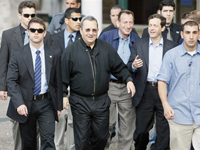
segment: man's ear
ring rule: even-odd
[[[78,3],[78,8],[80,8],[81,4],[82,3]]]
[[[44,38],[46,35],[47,31],[45,29],[44,34]]]
[[[19,13],[18,14],[18,18],[21,20],[22,15]]]
[[[182,40],[183,38],[183,31],[181,31],[180,33]]]
[[[65,23],[68,24],[69,20],[68,18],[65,18]]]
[[[161,28],[162,32],[165,30],[165,26],[164,26]]]

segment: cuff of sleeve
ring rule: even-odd
[[[134,67],[132,63],[132,71],[134,72],[138,69]]]
[[[126,84],[127,83],[130,81],[134,82],[133,81],[133,78],[129,76],[126,80]]]
[[[67,97],[68,94],[67,93],[63,93],[63,97]]]

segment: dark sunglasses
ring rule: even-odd
[[[82,19],[82,17],[78,18],[79,17],[71,17],[72,20],[75,21],[79,20],[80,22]]]
[[[35,14],[24,14],[22,15],[26,18],[29,18],[30,15],[32,19],[33,18],[37,15]]]
[[[29,32],[35,33],[37,31],[39,33],[43,33],[44,31],[45,30],[40,28],[38,29],[32,28],[28,29],[31,31]]]

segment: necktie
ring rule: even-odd
[[[172,40],[170,29],[169,27],[166,27],[168,32],[167,33],[167,38],[168,40]]]
[[[23,32],[25,33],[24,41],[24,45],[28,44],[29,42],[29,37],[27,31]]]
[[[34,95],[38,95],[41,91],[41,63],[40,52],[38,49],[36,52],[35,67],[35,73],[34,71],[35,77],[35,82]]]
[[[70,33],[69,38],[70,38],[68,42],[68,45],[67,46],[72,43],[73,43],[73,39],[72,41],[73,35],[71,34]]]

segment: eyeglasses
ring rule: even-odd
[[[35,33],[37,31],[39,33],[43,33],[44,31],[45,30],[40,28],[38,29],[32,28],[28,29],[31,31],[29,32]]]
[[[85,29],[86,32],[88,32],[92,31],[93,33],[97,33],[97,29]]]
[[[24,14],[22,15],[26,18],[29,18],[30,15],[32,19],[33,18],[37,15],[35,14]]]
[[[78,18],[79,17],[71,17],[72,20],[75,21],[79,20],[80,22],[82,19],[82,17]]]

